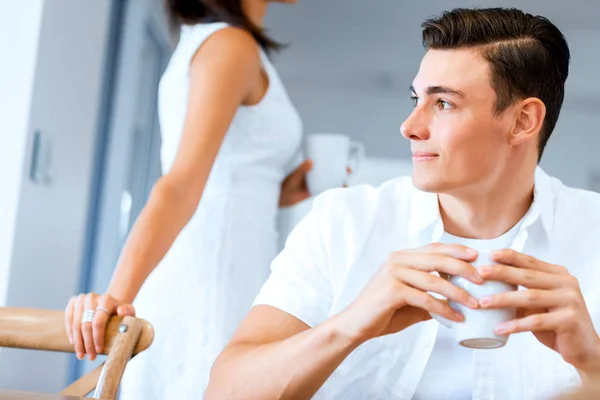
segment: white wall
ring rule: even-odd
[[[24,9],[21,13],[0,12],[0,18],[6,19],[6,24],[0,24],[0,38],[14,38],[22,23],[31,46],[31,31],[40,31],[35,73],[32,84],[30,75],[32,56],[23,57],[27,63],[21,67],[26,71],[17,75],[24,79],[29,77],[29,82],[22,83],[25,89],[33,85],[33,93],[30,99],[20,99],[23,104],[31,100],[30,116],[23,112],[27,105],[22,105],[19,119],[13,123],[25,146],[15,146],[14,162],[8,172],[12,181],[20,170],[19,178],[21,187],[18,201],[19,205],[13,247],[2,241],[2,249],[7,249],[11,262],[5,304],[9,306],[63,309],[68,299],[78,289],[87,221],[89,198],[105,64],[105,50],[109,27],[111,1],[45,0],[40,27],[35,24],[35,12],[31,15],[32,5],[42,3],[28,0],[24,2],[2,2],[1,12],[7,3],[24,5],[15,8]],[[56,392],[66,385],[69,355],[4,349],[0,355],[0,387],[52,392]],[[24,178],[23,171],[27,171],[31,150],[31,138],[34,130],[40,130],[52,143],[51,181],[49,185],[36,184]],[[0,79],[15,79],[3,70]],[[13,55],[8,51],[6,59],[10,59]],[[14,215],[14,208],[8,215]]]
[[[598,191],[600,187],[591,186],[590,177],[600,172],[600,158],[598,154],[600,147],[600,114],[596,105],[600,102],[600,76],[597,72],[600,65],[600,25],[596,24],[593,28],[570,29],[565,32],[571,52],[572,60],[569,76],[566,87],[565,102],[556,129],[551,138],[541,164],[546,171],[562,180],[569,185]],[[596,3],[596,16],[600,11],[600,4]]]
[[[2,194],[0,198],[0,306],[5,306],[7,292],[17,216],[18,202],[21,185],[28,125],[31,106],[31,100],[42,14],[44,0],[31,0],[26,2],[17,2],[5,1],[0,3],[0,53],[5,55],[0,76],[0,109],[2,125],[0,136],[0,180],[2,187]]]
[[[569,186],[599,191],[598,185],[592,182],[593,177],[600,173],[600,114],[596,114],[580,109],[566,108],[560,117],[556,130],[551,138],[543,157],[541,165],[546,172],[560,179]]]

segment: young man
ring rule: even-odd
[[[570,59],[568,46],[561,32],[545,18],[510,9],[457,9],[423,23],[423,41],[427,50],[411,89],[416,108],[400,128],[403,136],[411,141],[414,167],[413,179],[397,178],[377,188],[364,186],[327,192],[315,200],[313,209],[292,233],[283,252],[273,261],[272,272],[253,308],[213,368],[208,398],[274,399],[279,398],[372,399],[516,399],[549,398],[594,377],[600,370],[600,339],[592,323],[600,314],[600,200],[597,194],[568,188],[536,167],[559,116]],[[518,308],[517,319],[496,327],[499,334],[511,335],[507,345],[497,350],[472,350],[457,345],[448,330],[429,318],[430,311],[458,322],[463,317],[428,292],[438,293],[473,308]],[[472,282],[495,279],[520,286],[520,290],[477,300],[432,272],[463,276]],[[469,263],[477,259],[477,251],[493,251],[489,265],[476,269]]]

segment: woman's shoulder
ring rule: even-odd
[[[226,46],[234,46],[238,45],[248,46],[254,49],[259,46],[252,34],[245,29],[231,25],[225,22],[213,22],[209,23],[201,23],[193,25],[183,25],[181,29],[181,34],[180,43],[192,42],[192,45],[199,46],[210,38],[212,42],[218,42],[219,45]]]
[[[260,65],[260,54],[259,45],[251,34],[244,29],[236,27],[224,22],[213,22],[181,26],[179,41],[170,59],[169,68],[175,71],[183,70],[187,74],[194,64],[198,65],[198,61],[202,61],[203,66],[206,61],[218,62],[225,56],[228,60],[233,57],[235,62],[239,62],[248,65]]]
[[[229,24],[224,22],[215,22],[211,23],[205,23],[183,26],[179,46],[183,49],[182,53],[187,53],[187,58],[190,63],[200,51],[206,49],[205,53],[211,53],[212,56],[229,53],[235,55],[238,60],[246,60],[249,62],[259,62],[259,45],[256,41],[251,33],[244,29]]]

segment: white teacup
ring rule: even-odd
[[[326,190],[341,187],[347,183],[348,174],[347,169],[349,166],[355,173],[365,158],[364,146],[361,142],[351,141],[347,135],[328,133],[308,135],[305,140],[305,156],[313,162],[312,170],[307,175],[307,183],[309,191],[312,195],[316,195]]]
[[[443,325],[453,330],[456,341],[462,346],[477,349],[492,349],[504,346],[507,342],[509,336],[499,335],[495,332],[495,328],[498,324],[512,320],[516,317],[516,309],[472,309],[449,299],[449,305],[454,309],[463,314],[465,318],[463,322],[454,322],[435,314],[430,315]],[[471,282],[460,276],[451,276],[447,279],[453,284],[466,291],[477,300],[485,296],[517,290],[515,285],[494,281],[487,281],[479,285]],[[479,252],[478,259],[472,263],[474,267],[489,264],[489,254]]]

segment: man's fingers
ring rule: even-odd
[[[471,296],[464,290],[454,285],[445,279],[429,273],[415,270],[410,268],[400,268],[398,271],[399,279],[414,288],[424,291],[437,293],[442,295],[451,300],[456,301],[470,308],[478,308],[479,304],[477,300]]]
[[[560,311],[530,315],[526,317],[502,323],[495,327],[495,331],[501,335],[506,335],[523,332],[531,332],[554,331],[558,330],[560,326],[566,324],[570,317],[569,314],[562,310]]]
[[[466,261],[470,262],[475,261],[479,253],[475,250],[462,245],[454,244],[450,244],[434,243],[423,247],[407,250],[400,253],[438,254],[444,255]]]
[[[441,254],[409,253],[395,253],[390,256],[389,262],[403,266],[408,266],[414,269],[429,272],[438,272],[456,276],[461,276],[474,283],[479,284],[484,282],[482,278],[474,267],[469,263],[453,257]]]
[[[504,249],[496,251],[491,254],[491,259],[495,262],[502,264],[509,265],[524,269],[538,271],[553,274],[564,275],[569,273],[564,267],[551,264],[545,262],[528,255],[517,252],[511,249]]]
[[[480,275],[486,280],[500,281],[525,287],[529,289],[552,289],[564,286],[564,282],[565,276],[553,274],[536,270],[514,267],[510,265],[496,264],[492,265],[484,265],[477,268]]]
[[[460,322],[464,320],[464,316],[460,313],[452,308],[445,302],[435,298],[427,293],[413,288],[407,287],[403,289],[404,293],[402,296],[404,302],[409,305],[420,308],[430,313],[439,315],[453,321]]]
[[[501,293],[480,298],[479,303],[482,308],[490,309],[507,308],[540,309],[554,308],[568,304],[569,294],[562,291],[553,291],[533,289],[529,290],[521,290]]]

